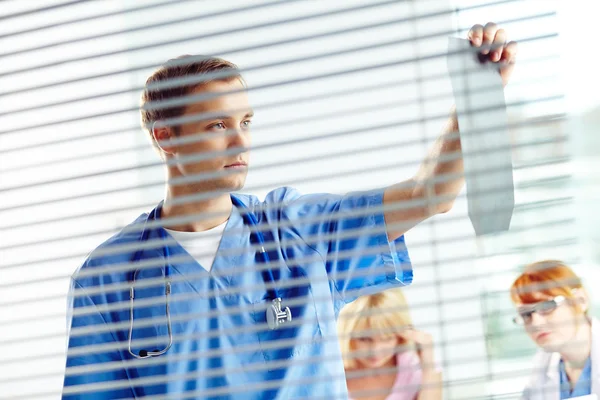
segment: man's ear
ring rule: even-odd
[[[169,143],[175,136],[173,128],[168,126],[164,126],[160,121],[155,121],[152,126],[152,134],[154,139],[158,146],[164,153],[173,155],[175,151],[176,146]]]

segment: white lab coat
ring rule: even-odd
[[[534,358],[532,372],[528,383],[522,395],[522,399],[531,400],[560,400],[560,377],[559,372],[560,354],[539,351]],[[600,322],[597,318],[592,318],[592,342],[591,351],[592,373],[592,381],[591,385],[592,393],[597,395],[600,400]]]

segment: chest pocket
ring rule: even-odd
[[[260,300],[253,302],[253,316],[262,354],[270,371],[291,367],[291,359],[302,356],[318,355],[322,335],[319,323],[316,305],[311,286],[306,276],[300,268],[291,268],[275,283],[278,287],[277,293],[281,299],[281,309],[290,308],[291,320],[282,323],[274,329],[270,329],[267,318],[267,313],[274,301],[265,294]],[[298,359],[299,365],[303,362]]]

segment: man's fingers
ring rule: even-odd
[[[491,61],[496,62],[500,60],[503,54],[503,47],[506,41],[506,32],[502,29],[497,29],[492,45],[492,48],[490,56]]]
[[[514,63],[517,54],[518,48],[517,42],[512,41],[507,44],[506,44],[502,53],[501,61],[508,63]]]
[[[481,46],[483,38],[483,33],[484,27],[481,25],[477,24],[472,27],[468,34],[468,37],[471,42],[473,46],[477,47]]]
[[[487,55],[491,46],[496,35],[497,29],[497,24],[490,22],[484,26],[483,31],[482,48],[483,46],[482,53]]]

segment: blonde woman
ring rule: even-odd
[[[414,330],[406,301],[401,289],[391,289],[377,294],[360,297],[342,309],[338,322],[338,330],[346,375],[346,382],[351,400],[435,400],[442,399],[442,374],[436,369],[435,364],[432,338],[429,334]]]

